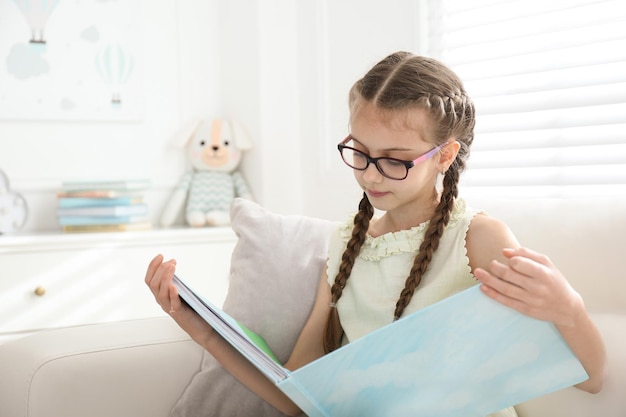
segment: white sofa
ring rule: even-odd
[[[0,417],[166,417],[201,366],[203,352],[167,317],[111,323],[44,331],[0,346]],[[605,339],[609,357],[610,375],[603,392],[593,395],[570,388],[516,406],[520,417],[626,417],[626,283],[620,262],[624,254],[626,231],[626,198],[617,198],[554,200],[470,200],[472,204],[507,222],[524,245],[548,254],[566,275],[572,284],[584,296],[588,308]]]

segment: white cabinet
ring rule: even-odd
[[[195,289],[217,305],[222,304],[227,291],[231,253],[237,238],[230,228],[207,228],[197,229],[181,228],[134,232],[74,234],[41,234],[10,236],[0,236],[0,342],[42,329],[118,320],[152,317],[165,314],[156,303],[144,281],[145,271],[150,260],[159,253],[177,260],[177,274],[183,278]]]

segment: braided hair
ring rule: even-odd
[[[410,111],[414,109],[425,109],[436,123],[432,139],[437,146],[453,138],[460,143],[460,148],[454,161],[444,175],[441,196],[405,283],[405,287],[400,293],[394,310],[394,320],[400,318],[420,283],[430,264],[451,215],[458,192],[459,176],[464,169],[474,135],[475,111],[473,103],[465,91],[462,83],[455,73],[438,61],[406,52],[395,52],[378,63],[362,78],[355,83],[349,93],[350,114],[355,114],[361,105],[374,105],[383,112]],[[349,278],[355,261],[365,240],[374,210],[365,193],[359,204],[359,210],[354,219],[354,228],[342,257],[338,272],[331,288],[331,306],[335,307]],[[323,344],[326,353],[341,347],[343,332],[336,307],[331,309],[324,334]]]

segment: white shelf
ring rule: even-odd
[[[145,246],[147,244],[153,244],[158,241],[173,245],[216,242],[215,243],[234,241],[235,235],[230,227],[200,228],[185,228],[181,227],[138,231],[91,233],[65,233],[58,231],[35,233],[0,235],[0,255],[22,253],[56,251],[83,249],[87,247],[93,248]]]

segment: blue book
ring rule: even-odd
[[[61,208],[86,207],[120,206],[127,205],[139,204],[143,203],[143,197],[134,197],[129,196],[125,197],[117,197],[113,198],[97,197],[90,198],[90,197],[59,197],[57,206]]]
[[[477,285],[400,319],[330,353],[294,371],[287,370],[266,354],[267,346],[250,339],[234,319],[201,297],[175,276],[174,282],[182,299],[187,303],[246,358],[270,379],[310,417],[414,416],[443,417],[483,417],[491,413],[581,382],[588,378],[587,373],[553,324],[525,316],[492,300],[483,294]]]
[[[147,216],[58,216],[58,222],[60,226],[96,225],[114,225],[144,222],[148,221]]]
[[[145,204],[133,204],[129,205],[98,206],[84,207],[57,207],[57,216],[67,217],[74,216],[93,216],[97,217],[106,216],[111,217],[118,216],[146,216],[148,213],[148,206]]]

